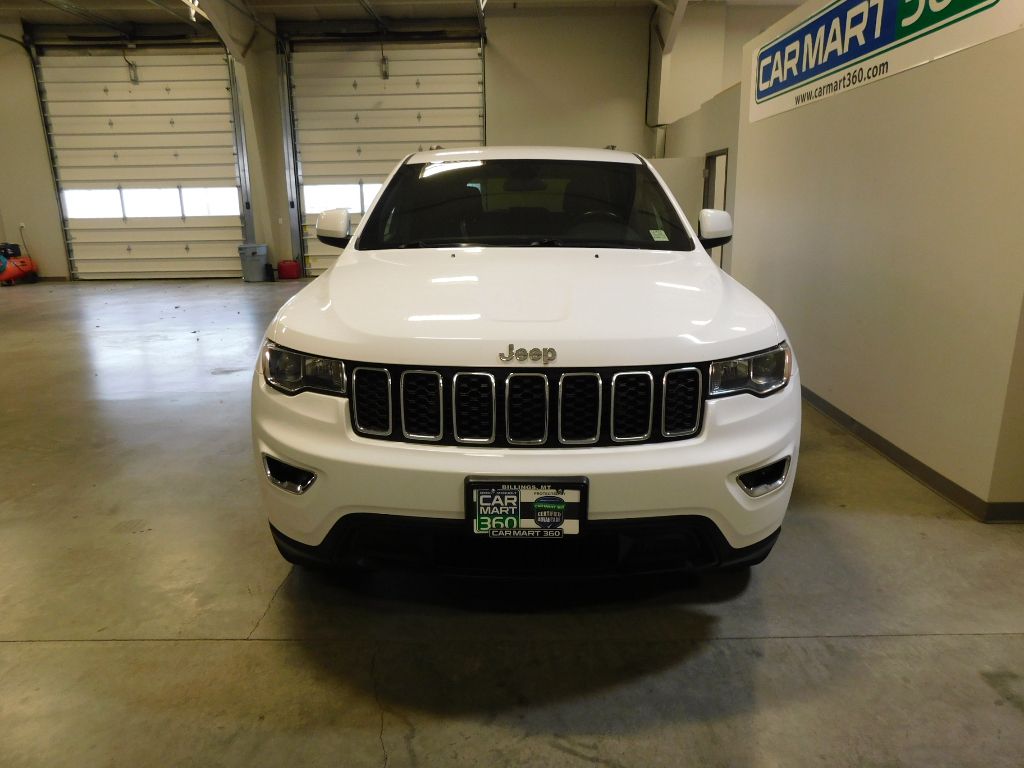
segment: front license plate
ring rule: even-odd
[[[466,478],[466,500],[467,518],[471,521],[473,533],[491,538],[514,539],[556,539],[580,534],[582,520],[586,520],[587,490],[587,478],[510,479],[478,478]]]

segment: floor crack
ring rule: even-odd
[[[386,768],[389,764],[389,756],[384,739],[385,711],[381,703],[376,669],[377,657],[377,651],[374,650],[371,660],[371,677],[373,693],[375,701],[380,713],[380,724],[378,737],[384,760],[383,765]]]
[[[253,635],[260,625],[262,621],[267,615],[273,603],[292,572],[291,569],[285,576],[272,595],[263,613],[256,622],[253,628],[248,634],[246,638],[247,640],[252,639]]]

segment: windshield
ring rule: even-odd
[[[357,242],[360,250],[476,245],[511,246],[562,246],[673,250],[693,250],[693,244],[662,188],[645,166],[638,164],[576,161],[510,160],[451,161],[403,165],[383,192]]]

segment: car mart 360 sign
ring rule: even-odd
[[[896,73],[1021,28],[1024,24],[1024,0],[837,0],[821,8],[797,25],[757,50],[754,55],[750,120],[755,121]]]

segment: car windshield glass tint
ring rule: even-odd
[[[644,165],[622,163],[520,159],[514,160],[452,161],[403,165],[380,197],[356,245],[360,250],[472,245],[592,247],[675,250],[693,250],[693,244],[663,190]]]

